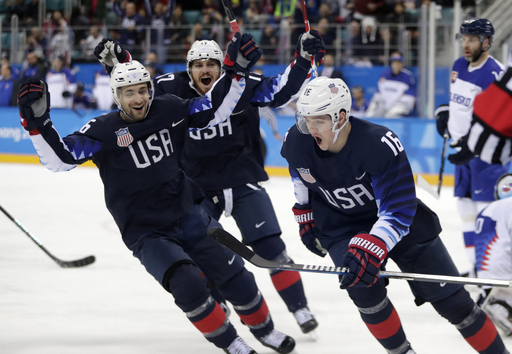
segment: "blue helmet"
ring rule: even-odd
[[[480,42],[484,42],[485,38],[488,37],[489,39],[489,43],[491,44],[493,40],[494,34],[494,29],[490,21],[486,19],[471,19],[464,21],[460,28],[460,32],[459,36],[466,35],[474,35],[479,36]]]

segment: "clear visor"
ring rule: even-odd
[[[333,131],[334,125],[330,116],[329,115],[315,116],[306,116],[296,113],[295,118],[297,127],[300,132],[304,134],[308,134],[321,133],[327,131]]]
[[[483,36],[479,35],[470,35],[458,33],[457,35],[456,33],[456,39],[461,45],[465,45],[467,44],[471,45],[476,44],[483,42]]]

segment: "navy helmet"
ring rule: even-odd
[[[457,40],[463,36],[461,35],[474,35],[479,36],[480,42],[483,43],[486,37],[489,38],[489,43],[491,44],[493,40],[494,34],[494,29],[490,21],[486,19],[472,19],[464,21],[460,28],[460,32],[457,36]]]

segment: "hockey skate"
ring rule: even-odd
[[[255,337],[265,346],[273,349],[279,353],[284,354],[290,353],[295,347],[295,342],[293,338],[278,331],[273,329],[270,333],[262,337]]]
[[[224,348],[225,353],[232,354],[257,354],[257,352],[252,349],[240,336],[237,336],[227,348]]]
[[[318,327],[318,323],[311,312],[308,307],[305,307],[298,310],[293,313],[303,333],[308,333],[312,331]]]

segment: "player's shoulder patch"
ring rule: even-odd
[[[458,72],[456,71],[452,71],[451,76],[451,83],[455,83],[455,80],[456,82],[458,76]]]

